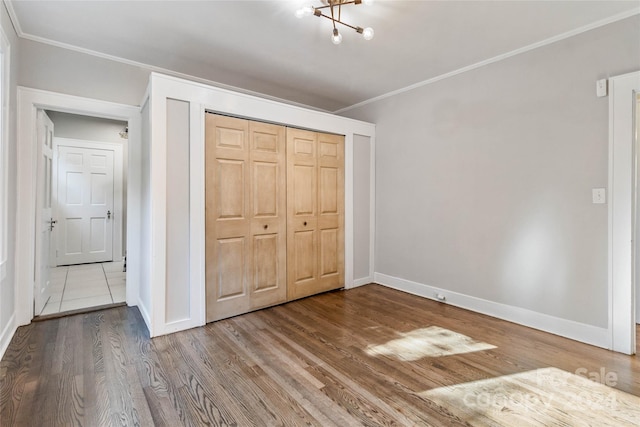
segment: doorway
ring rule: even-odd
[[[47,110],[37,110],[52,137],[50,166],[40,166],[39,179],[43,196],[43,217],[40,247],[40,277],[36,277],[36,289],[34,307],[34,316],[45,316],[124,302],[126,298],[125,248],[126,244],[126,216],[128,122]],[[43,148],[43,158],[48,151]]]
[[[20,326],[29,324],[34,318],[34,294],[36,289],[35,274],[40,267],[36,259],[37,248],[36,224],[41,207],[41,199],[36,197],[39,185],[38,175],[39,173],[38,160],[42,155],[40,146],[36,143],[37,109],[119,120],[127,123],[129,134],[127,156],[126,241],[125,245],[127,262],[126,275],[126,303],[131,306],[138,306],[140,297],[141,259],[142,192],[141,187],[141,120],[140,107],[18,86],[17,91],[18,124],[17,122],[18,151],[17,155],[18,187],[16,213],[16,234],[21,237],[16,240],[15,258],[16,304],[15,323]]]

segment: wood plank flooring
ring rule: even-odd
[[[0,364],[0,426],[17,426],[384,426],[640,425],[640,360],[407,294],[374,284],[351,290],[331,292],[151,340],[137,309],[123,307],[40,322],[19,329]]]

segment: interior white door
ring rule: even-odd
[[[52,217],[52,178],[53,156],[53,142],[54,126],[52,122],[43,110],[37,110],[37,142],[41,148],[39,185],[40,211],[38,225],[38,234],[36,255],[38,258],[36,262],[35,292],[34,305],[34,311],[36,315],[40,314],[50,296],[50,268],[52,264],[50,257],[52,250],[52,244],[51,233],[56,222]]]
[[[58,146],[57,214],[59,224],[58,235],[57,265],[66,265],[109,261],[113,261],[114,152],[110,150],[62,146]]]

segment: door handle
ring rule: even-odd
[[[57,220],[54,220],[52,217],[49,222],[50,224],[50,231],[52,231],[54,227],[54,226],[57,222]]]
[[[107,215],[107,219],[111,219],[111,212],[112,211],[108,210]]]

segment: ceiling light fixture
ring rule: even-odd
[[[341,7],[352,4],[357,5],[362,3],[367,4],[371,4],[373,0],[322,0],[325,4],[324,6],[316,7],[307,5],[299,9],[294,14],[299,18],[306,16],[314,15],[318,17],[324,17],[332,21],[333,29],[331,37],[331,41],[336,45],[342,43],[342,36],[339,32],[335,24],[340,24],[350,28],[361,34],[365,40],[371,40],[374,36],[374,30],[370,27],[364,28],[357,26],[353,26],[342,21],[341,20]],[[329,8],[330,15],[323,14],[323,10]]]

